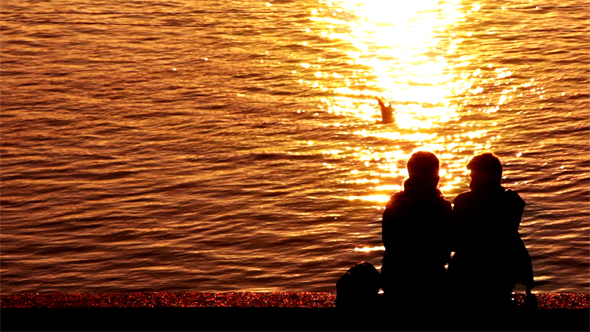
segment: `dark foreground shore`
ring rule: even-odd
[[[516,294],[513,309],[500,311],[479,310],[485,298],[468,299],[469,311],[453,311],[448,308],[430,307],[427,298],[422,308],[407,308],[402,305],[395,310],[383,308],[366,308],[359,310],[345,310],[335,307],[336,294],[330,293],[179,293],[144,292],[138,293],[86,294],[22,294],[0,295],[1,330],[162,330],[166,331],[179,330],[404,330],[478,330],[483,331],[504,330],[553,331],[590,331],[589,294],[569,293],[536,293],[538,309],[532,309],[524,305],[524,294]]]

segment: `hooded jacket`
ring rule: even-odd
[[[441,192],[435,187],[423,186],[410,178],[404,184],[405,190],[392,195],[383,214],[382,227],[382,235],[385,248],[382,271],[384,278],[399,281],[419,282],[423,280],[429,280],[445,274],[444,266],[450,259],[450,245],[448,236],[452,222],[452,208],[450,203],[445,200]]]
[[[516,192],[499,187],[483,190],[474,190],[458,195],[454,201],[454,215],[456,224],[453,233],[453,249],[456,253],[449,265],[449,273],[452,277],[467,283],[476,283],[488,286],[513,287],[515,282],[519,281],[526,285],[533,286],[533,275],[530,257],[520,237],[518,230],[524,209],[525,203]]]

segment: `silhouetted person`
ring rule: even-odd
[[[394,109],[390,103],[386,102],[384,103],[381,99],[377,98],[378,103],[381,111],[382,119],[381,121],[377,121],[377,123],[385,124],[394,122],[393,113]]]
[[[439,160],[433,153],[422,151],[413,154],[407,162],[409,177],[404,183],[404,190],[391,196],[384,213],[382,223],[382,234],[385,250],[381,272],[381,284],[388,303],[403,306],[430,305],[441,301],[446,272],[444,265],[450,260],[450,245],[448,237],[452,221],[452,208],[450,203],[446,201],[437,186],[439,181]]]
[[[479,307],[500,308],[508,306],[515,283],[520,281],[527,286],[527,294],[534,285],[532,267],[530,257],[520,237],[518,230],[525,204],[517,193],[501,186],[502,166],[498,158],[490,153],[485,153],[472,158],[467,167],[471,172],[470,191],[458,195],[454,201],[455,228],[453,246],[455,254],[449,265],[449,276],[453,282],[454,296],[458,305],[473,306],[476,302]],[[484,302],[478,302],[478,297]]]
[[[370,262],[361,261],[349,269],[337,282],[337,293],[336,306],[339,308],[352,308],[356,309],[373,308],[377,307],[377,298],[380,286],[379,281],[379,273]]]

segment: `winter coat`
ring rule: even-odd
[[[450,203],[445,200],[441,192],[437,188],[427,189],[411,186],[411,182],[406,181],[405,190],[392,195],[383,214],[382,227],[382,234],[385,251],[383,259],[382,274],[385,283],[394,284],[418,284],[443,278],[445,273],[445,265],[450,259],[450,248],[448,236],[452,222],[452,208]]]
[[[460,283],[469,284],[480,287],[498,287],[512,290],[516,281],[528,285],[533,286],[533,273],[529,254],[520,237],[518,230],[525,203],[516,192],[500,187],[491,190],[473,191],[464,193],[457,196],[454,201],[454,210],[455,224],[453,234],[453,248],[455,254],[449,265],[449,276]]]

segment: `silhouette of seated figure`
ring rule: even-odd
[[[337,282],[337,293],[336,306],[339,308],[366,308],[375,307],[377,303],[377,298],[380,286],[379,283],[379,273],[371,263],[362,261],[350,268]]]
[[[452,208],[450,203],[446,201],[437,186],[439,181],[439,160],[432,152],[421,151],[413,154],[406,163],[409,177],[404,183],[404,190],[391,196],[383,215],[382,224],[382,236],[385,250],[381,272],[381,285],[388,305],[398,306],[402,309],[418,309],[425,304],[435,304],[444,301],[443,291],[445,285],[446,271],[445,266],[450,258],[450,244],[448,238],[452,224]]]
[[[455,253],[449,265],[449,276],[452,282],[455,301],[459,304],[472,302],[474,298],[484,296],[486,300],[478,304],[481,307],[500,308],[510,305],[511,293],[517,281],[527,286],[527,293],[534,287],[533,274],[530,256],[520,237],[518,230],[525,203],[516,192],[501,186],[502,166],[498,158],[490,153],[485,153],[472,158],[467,167],[471,172],[470,191],[458,195],[454,201],[454,209],[455,225],[453,233],[453,249]]]

